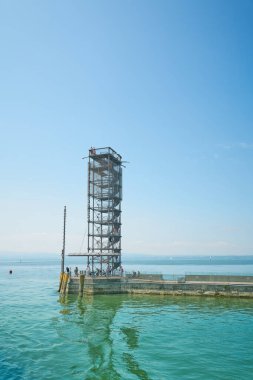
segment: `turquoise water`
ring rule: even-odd
[[[253,367],[253,300],[191,297],[135,296],[119,295],[90,297],[83,299],[72,297],[61,299],[57,293],[59,264],[32,263],[11,263],[13,274],[9,275],[10,263],[3,263],[0,268],[0,380],[55,380],[66,378],[75,380],[84,379],[130,379],[156,380],[171,379],[230,379],[252,379]],[[244,266],[245,273],[249,272],[249,266]],[[197,271],[197,265],[192,270]]]

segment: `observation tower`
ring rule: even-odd
[[[88,244],[87,265],[91,265],[91,271],[98,270],[102,273],[105,272],[111,272],[111,275],[121,264],[121,212],[122,190],[122,157],[111,148],[107,147],[98,149],[92,148],[89,151],[88,164]]]
[[[87,253],[81,254],[69,254],[72,256],[87,256],[87,267],[91,274],[102,275],[114,275],[116,269],[119,269],[121,265],[121,212],[122,190],[122,157],[114,150],[109,146],[104,148],[93,148],[89,149],[88,164],[88,242]]]

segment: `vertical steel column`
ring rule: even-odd
[[[61,257],[62,258],[61,263],[61,273],[64,273],[65,256],[65,244],[66,228],[66,206],[64,206],[64,217],[63,234],[63,247]]]

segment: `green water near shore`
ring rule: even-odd
[[[70,379],[98,379],[102,380],[119,379],[142,379],[146,380],[179,379],[245,379],[252,379],[253,367],[253,300],[187,297],[135,296],[121,295],[88,297],[84,299],[74,297],[60,298],[56,290],[58,285],[58,266],[36,266],[28,265],[20,269],[13,267],[13,276],[9,275],[5,267],[0,269],[1,312],[0,317],[0,379],[5,380],[57,380],[66,377]]]

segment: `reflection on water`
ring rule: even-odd
[[[136,378],[146,380],[150,378],[145,370],[141,368],[140,363],[135,359],[133,350],[139,347],[139,334],[136,327],[128,327],[124,324],[118,331],[113,331],[116,336],[116,340],[112,333],[113,327],[113,320],[117,312],[122,307],[122,303],[126,302],[126,297],[118,296],[101,296],[78,298],[76,299],[73,297],[66,296],[59,298],[63,308],[60,313],[74,318],[75,322],[82,331],[83,337],[82,341],[86,343],[86,362],[88,358],[87,369],[85,375],[85,379],[113,379],[117,380],[122,378],[117,369],[114,363],[114,354],[117,350],[117,343],[122,335],[127,344],[128,352],[124,352],[122,359],[125,365],[125,369],[129,374],[133,374]],[[80,320],[73,316],[73,311],[75,307],[77,312],[82,318],[82,324],[80,327]]]
[[[197,379],[201,380],[236,379],[251,380],[253,371],[253,300],[220,298],[182,297],[130,295],[121,295],[86,297],[82,298],[74,297],[59,298],[58,287],[58,266],[15,266],[11,277],[7,267],[0,267],[1,310],[0,315],[0,380],[57,380],[67,378],[73,380],[138,380]]]
[[[245,339],[248,338],[249,319],[253,323],[253,303],[248,300],[190,297],[178,297],[112,295],[77,298],[68,296],[60,299],[62,307],[61,314],[64,319],[64,329],[69,329],[73,332],[79,330],[79,336],[76,342],[82,343],[82,359],[85,368],[83,373],[84,379],[92,380],[99,379],[134,379],[149,380],[159,378],[166,378],[165,374],[171,372],[175,379],[180,378],[180,365],[183,369],[182,355],[186,355],[189,362],[187,366],[196,365],[200,359],[200,365],[210,367],[216,354],[217,346],[221,344],[220,333],[226,339],[231,340],[231,334],[235,329],[228,325],[227,321],[232,324],[240,321]],[[226,350],[237,349],[237,339],[233,338]],[[223,362],[231,364],[229,357],[223,357]],[[250,331],[250,339],[253,344],[253,337]],[[210,335],[210,326],[212,326],[212,335]],[[209,345],[205,340],[208,335]]]
[[[8,292],[1,293],[0,334],[0,380],[58,380],[66,377],[72,380],[137,380],[198,379],[202,380],[225,379],[238,379],[251,380],[253,369],[252,359],[253,355],[253,300],[203,297],[183,297],[128,295],[95,296],[81,298],[68,296],[57,301],[59,295],[54,288],[44,285],[44,280],[36,287],[36,281],[23,279],[22,284],[17,277],[12,277],[8,287]]]
[[[130,349],[134,349],[134,348],[138,347],[138,334],[135,328],[127,327],[122,327],[121,330],[125,335],[127,344]]]
[[[145,370],[142,369],[137,361],[134,357],[134,354],[125,352],[122,357],[124,361],[129,372],[135,375],[140,379],[145,380],[149,380],[150,378]],[[137,329],[132,327],[122,327],[121,330],[122,332],[125,336],[127,345],[130,350],[130,352],[135,349],[138,348],[138,340],[139,338]]]
[[[110,331],[113,319],[117,311],[121,306],[122,300],[117,297],[93,297],[92,296],[83,298],[65,297],[60,299],[65,311],[67,306],[70,310],[74,310],[75,306],[79,319],[77,316],[70,313],[70,318],[72,318],[77,325],[78,329],[82,331],[82,341],[85,342],[86,346],[84,351],[86,364],[85,379],[113,379],[118,380],[120,377],[117,371],[114,367],[112,358],[113,356],[113,343],[110,336]]]
[[[136,375],[139,379],[144,380],[149,380],[150,378],[145,370],[141,369],[137,361],[135,360],[133,355],[128,353],[124,353],[123,355],[123,359],[127,366],[128,371],[134,375]]]

